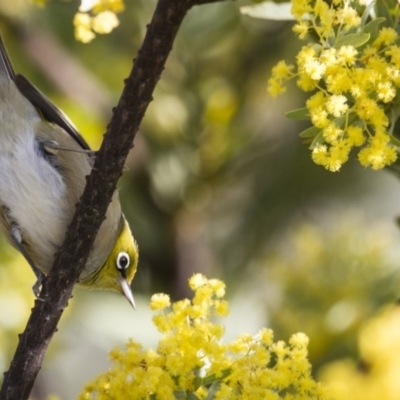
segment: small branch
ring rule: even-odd
[[[68,229],[64,244],[57,255],[49,276],[45,279],[40,296],[36,301],[25,330],[20,336],[17,348],[9,370],[4,376],[4,380],[0,393],[0,400],[24,400],[28,398],[52,337],[56,330],[58,322],[72,294],[73,287],[85,265],[89,253],[115,190],[117,181],[121,174],[125,161],[145,112],[152,99],[152,94],[156,84],[160,77],[177,32],[186,13],[192,6],[213,1],[177,0],[159,0],[154,14],[143,43],[133,67],[106,133],[101,147],[96,156],[95,162],[74,217]]]

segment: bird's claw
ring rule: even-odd
[[[40,294],[40,289],[42,285],[43,280],[45,275],[42,273],[41,273],[37,275],[37,279],[35,283],[32,288],[34,294],[36,298],[38,298]]]

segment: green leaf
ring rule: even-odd
[[[312,49],[315,50],[316,53],[321,53],[319,52],[323,50],[323,46],[322,45],[318,43],[315,43],[311,45]]]
[[[392,2],[386,0],[381,0],[373,2],[375,3],[375,12],[377,17],[382,17],[384,18],[384,22],[383,22],[386,27],[394,27],[394,25],[391,13],[390,8],[393,7],[393,4],[388,4]]]
[[[196,391],[202,384],[202,378],[201,378],[198,376],[197,375],[194,379],[194,384]]]
[[[213,400],[217,391],[218,391],[221,383],[221,381],[219,380],[213,383],[209,389],[208,392],[206,399],[207,400]]]
[[[310,116],[309,111],[307,108],[299,108],[301,109],[296,109],[285,113],[285,116],[290,119],[299,120],[310,120]]]
[[[321,129],[314,126],[308,128],[300,133],[299,136],[302,138],[310,138],[315,137],[320,133]]]
[[[365,8],[361,19],[361,23],[360,26],[363,27],[365,26],[368,19],[369,18],[374,15],[373,8],[374,10],[374,1],[370,1]]]
[[[371,35],[368,33],[358,33],[356,34],[351,34],[339,37],[336,41],[334,46],[337,50],[338,49],[343,46],[350,45],[355,47],[356,48],[361,46],[368,42],[368,39],[369,41]]]
[[[217,378],[216,374],[214,373],[203,378],[203,385],[206,386],[213,384],[217,381],[220,381],[224,379],[231,374],[231,369],[229,368],[223,370],[221,375]]]
[[[321,131],[315,138],[312,142],[309,148],[311,150],[313,150],[317,145],[325,143],[325,140],[323,136],[323,132]]]
[[[181,391],[174,391],[174,395],[176,400],[185,400],[187,398],[186,393],[187,392]]]
[[[400,139],[399,139],[394,136],[390,134],[390,142],[394,145],[398,147],[400,147]]]
[[[375,19],[374,19],[364,26],[362,30],[363,33],[370,34],[370,41],[371,41],[375,40],[378,36],[379,32],[379,25],[383,23],[386,20],[383,18],[377,18]]]
[[[174,395],[176,400],[200,400],[198,396],[195,394],[191,392],[187,392],[179,390],[180,391],[174,391]]]
[[[245,15],[247,15],[254,18],[258,18],[272,20],[287,20],[291,21],[295,19],[291,13],[291,2],[280,3],[268,2],[263,2],[263,3],[247,6],[240,7],[240,12]]]

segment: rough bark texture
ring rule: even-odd
[[[134,63],[133,69],[125,82],[125,87],[106,132],[101,148],[97,154],[92,172],[87,179],[87,184],[73,219],[68,229],[64,243],[57,256],[49,276],[45,279],[40,296],[36,301],[25,330],[19,337],[19,342],[9,369],[4,375],[4,380],[0,393],[0,400],[24,400],[28,398],[52,337],[56,331],[58,322],[71,296],[73,287],[85,265],[91,247],[102,222],[129,152],[133,145],[133,140],[146,110],[152,99],[152,93],[160,77],[177,32],[186,13],[194,5],[216,2],[218,0],[159,0],[151,22],[148,28],[143,44]]]

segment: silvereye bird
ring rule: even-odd
[[[86,184],[86,177],[91,171],[93,153],[86,142],[68,118],[44,95],[23,76],[14,72],[2,40],[0,36],[0,229],[8,241],[21,252],[32,268],[37,277],[33,290],[38,295],[43,276],[49,273],[56,254],[62,244],[67,228],[75,212],[75,206],[79,200]],[[115,192],[79,280],[80,285],[93,289],[103,289],[117,291],[123,294],[134,308],[135,305],[130,285],[136,271],[138,262],[138,247],[132,235],[127,221],[122,213],[118,193]]]

